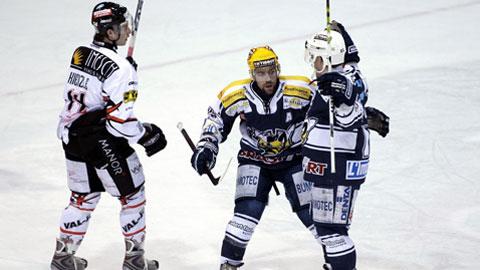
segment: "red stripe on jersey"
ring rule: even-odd
[[[114,111],[119,108],[122,104],[122,102],[119,103],[109,108],[108,107],[106,111],[107,113],[108,114]]]
[[[109,120],[119,123],[123,124],[124,123],[128,121],[126,120],[125,120],[109,115],[108,114],[106,118]]]

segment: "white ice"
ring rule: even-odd
[[[391,132],[386,139],[372,134],[372,158],[368,178],[358,197],[351,233],[358,251],[358,270],[431,269],[480,269],[480,20],[480,0],[365,1],[332,1],[332,17],[346,25],[360,50],[361,67],[370,84],[369,104],[385,111],[391,118]],[[218,269],[218,258],[225,227],[232,214],[236,167],[234,161],[222,182],[214,188],[205,177],[198,177],[189,164],[190,151],[175,125],[179,120],[196,139],[207,107],[221,89],[231,81],[247,77],[246,55],[253,45],[270,44],[279,55],[283,74],[310,74],[303,60],[303,40],[326,25],[324,1],[248,0],[241,1],[227,0],[146,0],[134,56],[140,67],[141,90],[135,112],[140,119],[157,123],[165,132],[169,143],[166,150],[149,159],[138,146],[147,177],[147,255],[160,261],[161,269],[195,270]],[[76,46],[90,42],[93,29],[89,23],[90,13],[95,1],[53,0],[38,1],[2,0],[0,22],[0,102],[0,269],[47,269],[53,252],[60,214],[68,199],[64,158],[61,146],[55,135],[57,116],[62,106],[62,93],[69,59]],[[273,195],[247,251],[245,269],[265,270],[320,269],[322,262],[321,249],[291,211],[285,197]],[[93,216],[88,233],[77,255],[89,259],[89,269],[120,269],[123,257],[123,243],[118,218],[119,204],[105,193]],[[214,173],[218,176],[238,150],[239,133],[236,128],[222,147]],[[134,11],[137,1],[121,1]]]

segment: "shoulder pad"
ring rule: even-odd
[[[311,80],[307,77],[303,76],[290,76],[286,75],[288,76],[279,76],[280,81],[281,80],[285,80],[302,81],[308,84]]]
[[[238,101],[242,99],[246,99],[245,90],[244,86],[248,84],[253,80],[249,79],[245,79],[243,80],[238,80],[233,82],[228,85],[219,93],[217,97],[221,102],[224,108],[226,108]]]
[[[284,80],[285,84],[283,91],[283,94],[289,96],[293,96],[305,99],[309,99],[312,95],[313,88],[309,85],[310,83],[310,79],[306,77],[302,76],[280,76],[280,80]]]

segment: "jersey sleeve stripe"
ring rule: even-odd
[[[122,102],[119,103],[109,108],[107,108],[107,112],[106,110],[107,114],[108,114],[118,109],[122,104]]]

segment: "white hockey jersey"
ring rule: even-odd
[[[57,137],[67,144],[69,128],[75,120],[85,113],[93,111],[104,110],[106,115],[106,128],[113,136],[126,138],[131,143],[136,143],[146,131],[134,115],[133,109],[138,93],[138,81],[136,71],[130,63],[116,52],[113,48],[107,48],[92,44],[88,46],[80,46],[74,51],[68,71],[68,75],[64,90],[64,107],[60,115],[60,119],[57,130]]]

